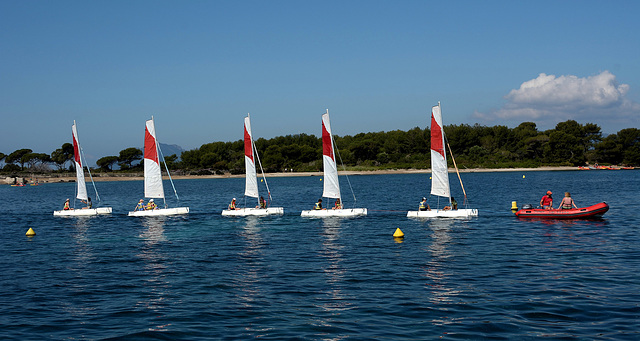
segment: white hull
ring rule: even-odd
[[[128,213],[128,216],[166,216],[170,215],[189,214],[189,207],[178,207],[176,208],[170,208],[150,210],[140,211],[133,211]]]
[[[223,216],[256,216],[279,215],[283,215],[284,213],[283,207],[270,207],[265,209],[255,208],[242,208],[234,210],[223,210],[222,213]]]
[[[306,210],[301,212],[301,217],[347,217],[362,216],[367,215],[367,208],[354,208],[352,209],[338,209],[332,210],[334,209],[320,210]]]
[[[112,214],[112,207],[100,207],[102,208],[88,209],[82,209],[66,210],[54,211],[53,214],[55,216],[89,216],[101,214]]]
[[[435,210],[425,211],[407,211],[407,217],[414,218],[465,218],[474,217],[478,216],[478,209],[469,209],[447,210],[439,210]]]

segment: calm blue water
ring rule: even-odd
[[[113,215],[87,218],[59,218],[51,216],[74,191],[74,184],[53,184],[22,188],[0,186],[0,233],[0,338],[19,340],[71,340],[124,339],[144,340],[267,339],[352,340],[499,339],[507,340],[536,339],[640,340],[640,206],[638,198],[640,171],[541,172],[471,173],[462,175],[472,206],[479,209],[480,217],[469,220],[411,220],[405,217],[407,209],[415,210],[421,197],[429,192],[429,175],[373,175],[349,177],[359,200],[357,206],[370,208],[367,218],[328,220],[300,218],[299,211],[311,208],[321,191],[320,177],[270,178],[275,205],[285,206],[285,216],[267,218],[222,218],[219,213],[233,196],[242,198],[244,179],[176,180],[182,204],[192,207],[189,216],[157,218],[130,218],[125,215],[141,197],[142,182],[97,182],[104,203],[114,208]],[[568,190],[580,207],[606,201],[612,206],[602,220],[590,221],[519,220],[510,213],[511,201],[536,204],[547,190],[552,190],[557,201]],[[406,236],[402,243],[391,238],[396,228],[401,228]],[[351,206],[347,182],[341,177],[346,204]],[[459,186],[453,186],[453,195],[462,203]],[[38,234],[31,238],[24,236],[30,226]]]

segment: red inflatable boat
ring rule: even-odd
[[[609,206],[605,201],[592,206],[574,209],[558,209],[560,210],[553,209],[549,210],[536,208],[526,209],[522,209],[516,212],[515,215],[520,218],[535,218],[558,219],[575,219],[596,218],[601,216],[609,210]]]

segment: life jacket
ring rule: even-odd
[[[316,202],[315,205],[314,209],[317,210],[321,210],[322,208],[321,204],[320,202]]]
[[[234,204],[233,202],[229,204],[228,208],[231,210],[235,210],[236,206],[235,207],[235,202]]]
[[[144,208],[144,204],[142,203],[138,203],[134,210],[138,211],[142,211],[146,208]]]
[[[421,201],[419,205],[419,210],[425,210],[426,208],[426,201]]]
[[[573,199],[570,199],[570,201],[568,203],[563,199],[561,207],[563,209],[572,209]]]
[[[69,204],[68,202],[65,202],[63,209],[64,210],[68,210],[70,209]]]
[[[157,208],[157,205],[154,203],[148,203],[147,206],[147,208],[145,209],[149,210],[153,210]]]

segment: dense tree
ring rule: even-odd
[[[16,163],[16,162],[20,163],[21,170],[24,170],[24,164],[26,162],[22,160],[23,156],[27,154],[32,153],[32,149],[20,149],[13,152],[7,156],[5,158],[5,162],[8,163]]]
[[[123,169],[131,169],[133,162],[137,161],[142,159],[143,153],[139,148],[131,147],[119,152],[118,162],[122,170]]]
[[[640,129],[632,128],[627,128],[629,129],[624,129],[618,132],[618,140],[622,150],[623,150],[623,155],[622,163],[629,165],[640,165]]]
[[[6,156],[6,154],[0,152],[0,163]]]
[[[178,158],[176,154],[171,154],[173,155],[165,156],[164,158],[164,162],[161,162],[161,168],[164,169],[165,167],[164,163],[165,164],[166,162],[166,167],[170,169],[175,169],[176,163],[177,165],[176,161]]]
[[[29,164],[29,169],[35,170],[38,163],[42,165],[46,163],[51,161],[51,159],[49,155],[44,153],[30,153],[23,155],[21,158],[21,162],[22,164],[26,163]],[[48,167],[43,167],[45,168],[38,169],[39,171],[44,170]]]
[[[103,171],[112,171],[113,169],[113,165],[117,163],[119,158],[117,157],[119,156],[106,156],[97,160],[96,163]]]
[[[640,129],[631,128],[603,137],[600,127],[591,123],[583,124],[570,120],[556,124],[555,128],[541,132],[533,122],[524,122],[512,129],[501,125],[490,127],[479,125],[452,125],[444,127],[446,139],[455,156],[459,167],[483,167],[487,168],[508,167],[534,167],[544,165],[581,165],[585,163],[640,165]],[[353,135],[334,136],[337,157],[347,166],[359,169],[386,168],[428,168],[430,161],[430,129],[416,127],[406,131],[372,132]],[[322,139],[313,135],[295,134],[266,139],[260,138],[254,141],[264,169],[270,172],[279,172],[284,170],[307,171],[322,171]],[[230,172],[238,174],[244,172],[244,144],[242,140],[227,142],[215,142],[204,144],[199,148],[182,152],[179,163],[176,154],[165,158],[170,169],[180,168],[186,172]],[[134,163],[142,158],[142,151],[136,148],[129,148],[120,152],[120,156],[103,157],[96,163],[104,170],[111,170],[116,158],[122,169],[130,169]],[[67,143],[52,153],[51,159],[61,168],[73,155],[72,145]],[[27,149],[17,151],[5,157],[5,170],[15,162],[29,163],[35,160],[23,155],[33,153]]]
[[[51,153],[51,160],[58,168],[60,171],[66,167],[66,163],[74,159],[74,149],[72,143],[64,143],[61,147],[55,150]]]

